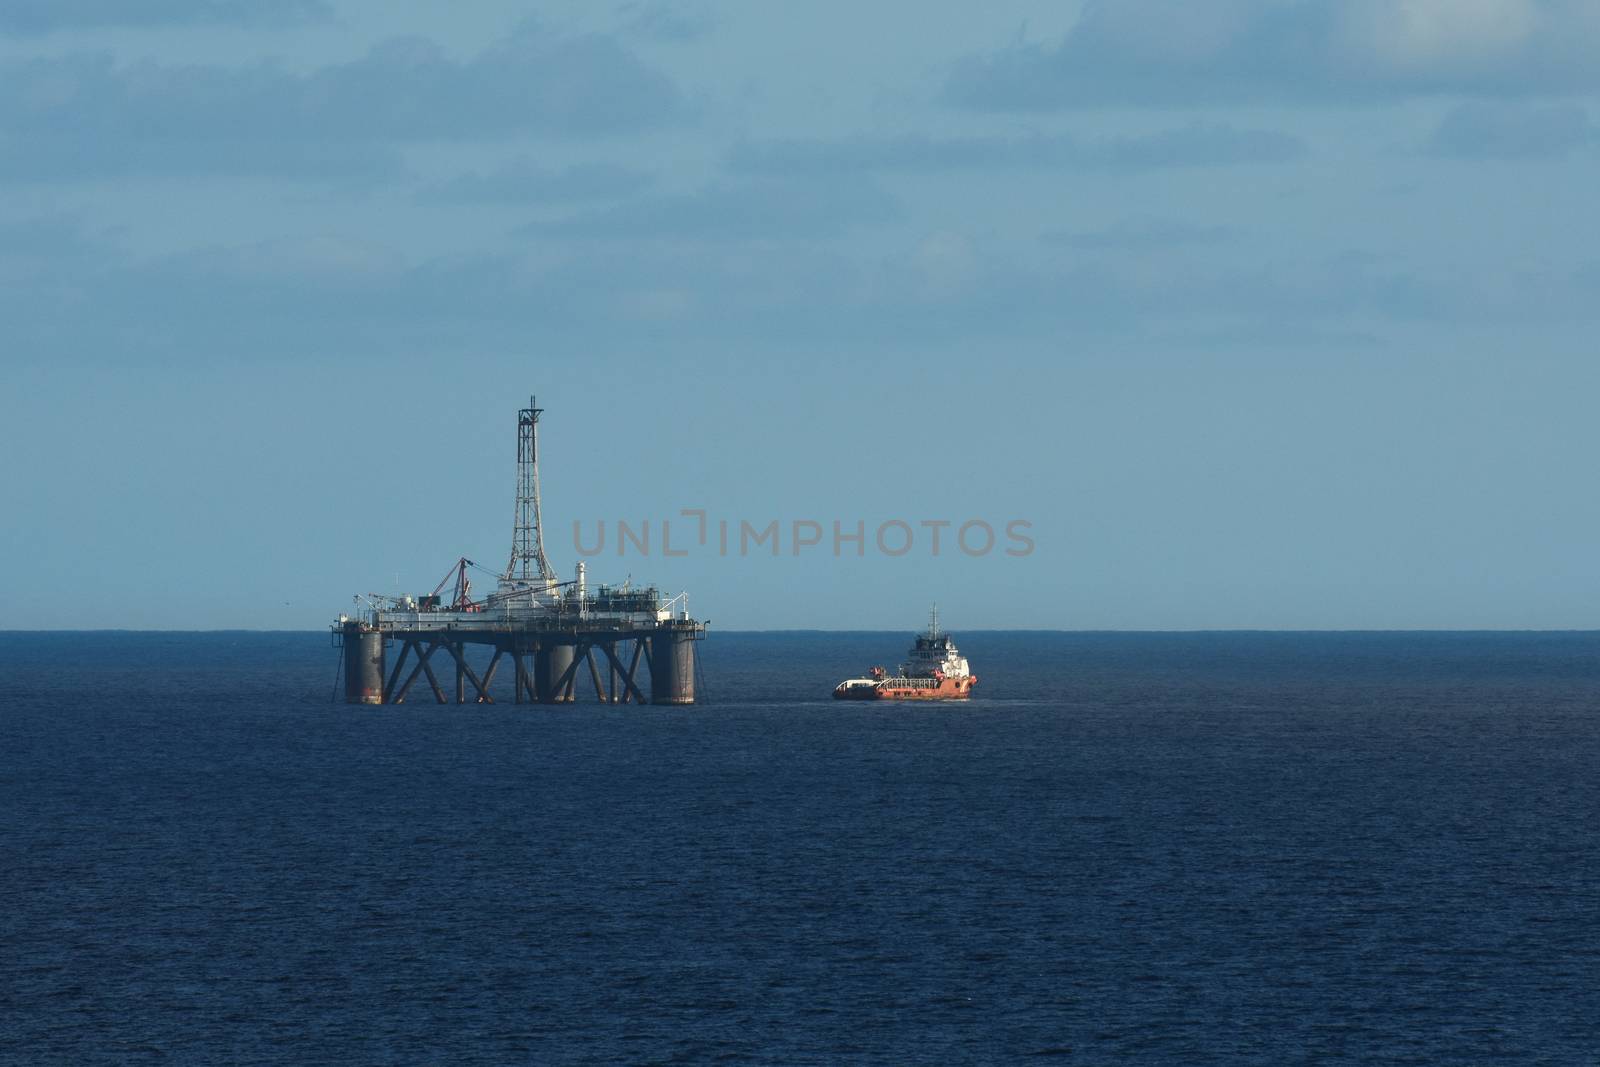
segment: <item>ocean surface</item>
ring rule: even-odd
[[[20,1064],[262,1063],[617,1064],[767,1063],[1586,1064],[1600,1063],[1600,634],[957,634],[982,681],[970,704],[873,706],[827,699],[837,679],[903,658],[910,634],[712,633],[702,648],[702,703],[694,708],[454,706],[351,708],[332,702],[337,657],[326,634],[0,634],[0,1062]]]

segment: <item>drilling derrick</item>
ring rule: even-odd
[[[519,411],[518,428],[518,476],[515,523],[511,557],[504,577],[506,581],[532,582],[537,579],[547,586],[557,579],[547,559],[542,541],[537,446],[537,428],[542,409],[537,408],[534,396],[530,398],[530,406]]]

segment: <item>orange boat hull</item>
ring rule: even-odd
[[[968,699],[972,687],[977,681],[975,675],[960,679],[944,678],[935,686],[916,686],[896,685],[894,679],[888,679],[874,689],[874,698],[880,700],[941,700]]]

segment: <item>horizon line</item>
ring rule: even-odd
[[[1598,625],[1593,627],[1320,627],[1279,628],[1263,627],[1152,628],[1051,628],[1029,627],[990,628],[979,627],[963,628],[960,632],[972,634],[1069,634],[1082,635],[1115,634],[1133,635],[1188,634],[1581,634],[1600,633]],[[329,629],[282,629],[227,627],[191,629],[104,627],[100,628],[0,628],[0,635],[39,634],[327,634]],[[869,634],[914,632],[901,627],[889,628],[836,629],[790,627],[767,629],[724,629],[707,631],[718,634]]]

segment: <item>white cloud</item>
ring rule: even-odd
[[[1511,57],[1534,42],[1537,34],[1546,28],[1553,14],[1538,0],[1362,0],[1345,5],[1340,11],[1339,30],[1344,41],[1358,56],[1369,56],[1393,70],[1418,72],[1484,63]]]

